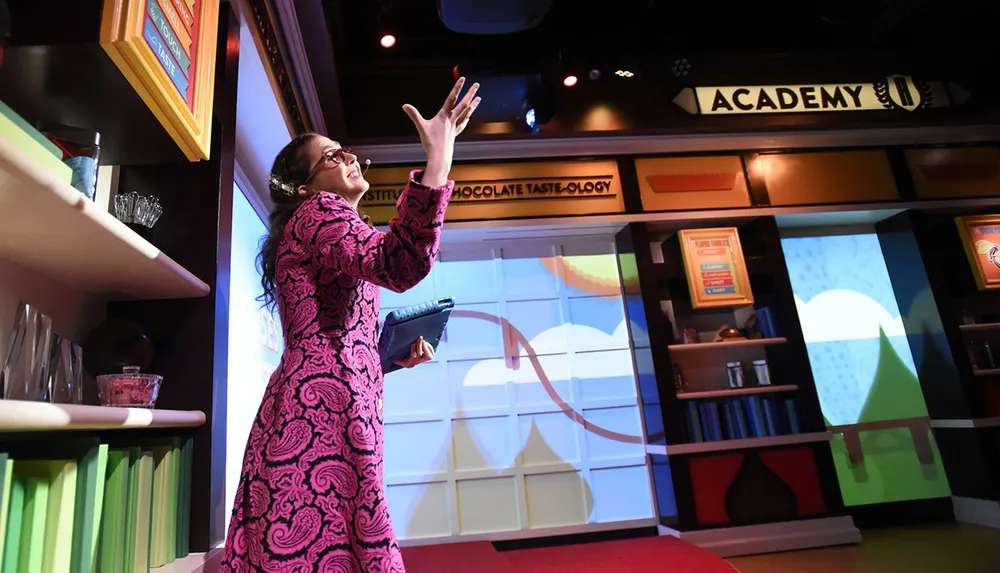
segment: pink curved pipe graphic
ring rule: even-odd
[[[585,420],[583,416],[564,401],[552,385],[543,368],[534,350],[525,336],[505,318],[478,311],[466,310],[454,310],[451,317],[469,318],[482,320],[496,324],[509,333],[510,341],[516,346],[511,350],[516,357],[517,353],[516,344],[526,349],[528,359],[544,389],[555,404],[559,406],[562,412],[572,420],[581,425],[588,431],[611,440],[628,443],[642,444],[646,442],[642,436],[624,434],[607,429]]]

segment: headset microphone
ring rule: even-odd
[[[366,173],[369,168],[371,164],[371,159],[366,159],[365,161],[365,165],[361,173],[362,177]]]

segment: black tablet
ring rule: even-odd
[[[412,344],[422,336],[436,351],[455,304],[453,298],[449,297],[394,310],[387,316],[379,340],[379,354],[384,373],[389,373],[402,368],[394,362],[403,359],[409,355]]]

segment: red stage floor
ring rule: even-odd
[[[642,538],[533,549],[497,552],[489,542],[460,543],[403,548],[404,561],[408,573],[651,573],[655,572],[674,573],[738,573],[734,567],[714,554],[673,537],[649,537]]]

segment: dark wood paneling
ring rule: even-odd
[[[202,299],[117,303],[109,305],[109,317],[127,317],[144,325],[157,350],[151,370],[165,376],[157,408],[204,410],[208,421],[195,435],[191,522],[191,551],[206,551],[222,542],[225,521],[231,509],[224,507],[225,467],[225,402],[228,335],[228,288],[235,139],[236,88],[239,50],[239,24],[229,4],[224,3],[220,21],[211,160],[195,163],[123,167],[120,174],[120,189],[158,196],[165,211],[155,228],[154,241],[165,253],[211,286],[212,294]]]

